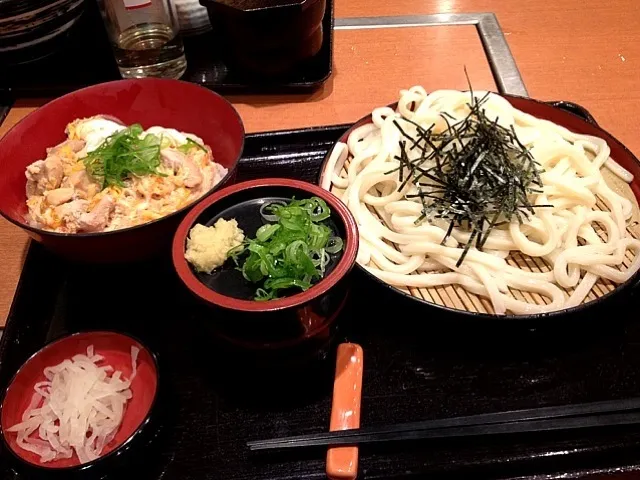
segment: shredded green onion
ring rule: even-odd
[[[192,148],[197,148],[204,151],[205,152],[207,152],[206,148],[199,143],[187,137],[187,143],[184,144],[176,148],[180,151],[184,153],[188,153]]]
[[[337,237],[330,237],[327,243],[326,250],[328,253],[333,254],[339,252],[343,247],[343,242],[341,238]]]
[[[272,300],[291,290],[306,290],[323,277],[330,260],[329,254],[336,254],[344,248],[342,239],[334,235],[330,227],[325,224],[331,213],[325,201],[317,197],[304,200],[291,200],[288,204],[278,201],[260,209],[264,219],[275,218],[274,223],[268,223],[259,228],[254,239],[247,239],[238,247],[232,249],[229,253],[247,281],[261,284],[256,290],[254,299],[260,301]]]
[[[141,176],[150,174],[161,175],[157,170],[160,165],[160,153],[162,138],[152,134],[147,134],[142,137],[143,129],[140,124],[134,124],[116,133],[107,138],[97,149],[87,154],[83,161],[88,172],[93,176],[102,181],[102,188],[112,185],[122,186],[124,179],[132,175]]]

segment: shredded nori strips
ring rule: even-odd
[[[416,136],[409,135],[397,119],[393,122],[401,133],[399,161],[401,165],[399,169],[400,189],[404,188],[408,182],[412,182],[418,190],[417,194],[407,195],[407,198],[419,198],[423,204],[422,214],[415,223],[420,223],[426,218],[441,218],[451,220],[442,244],[448,239],[454,227],[470,230],[470,237],[456,266],[461,265],[469,249],[473,244],[481,250],[493,228],[512,221],[514,217],[521,223],[537,208],[550,205],[532,205],[528,198],[530,194],[539,193],[542,186],[540,175],[542,171],[528,149],[519,141],[513,128],[508,129],[498,124],[498,119],[492,120],[488,118],[483,107],[489,94],[477,100],[470,87],[471,98],[469,114],[462,120],[452,123],[453,117],[445,113],[441,114],[448,128],[440,133],[433,133],[432,127],[425,129],[414,122],[404,118],[400,121],[412,124],[417,130]],[[410,161],[408,152],[419,149],[419,158]]]

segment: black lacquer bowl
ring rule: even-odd
[[[330,32],[324,32],[322,23],[326,8],[326,0],[201,0],[201,4],[207,8],[214,32],[217,32],[219,41],[224,41],[227,46],[224,50],[227,62],[246,72],[264,79],[276,77],[289,73],[298,65],[314,57],[322,49],[324,35],[330,35]]]
[[[196,206],[181,223],[174,238],[172,252],[174,266],[182,282],[210,310],[203,317],[206,325],[213,334],[243,349],[280,352],[297,350],[316,351],[331,341],[337,319],[346,301],[349,289],[348,276],[354,264],[358,245],[358,236],[355,221],[346,207],[332,194],[314,185],[296,180],[267,178],[237,184],[219,191]],[[210,274],[197,273],[186,261],[184,255],[188,234],[195,224],[212,225],[220,218],[235,219],[247,238],[254,238],[257,229],[265,223],[259,209],[265,202],[276,200],[304,199],[317,195],[325,200],[331,210],[329,223],[344,242],[343,251],[332,260],[323,279],[304,292],[269,301],[253,300],[256,286],[248,283],[230,260]]]
[[[411,306],[421,306],[436,310],[439,320],[466,320],[490,322],[498,322],[503,326],[505,321],[520,326],[540,326],[543,321],[572,320],[584,321],[588,318],[596,319],[602,317],[613,304],[625,306],[626,294],[640,283],[640,271],[636,272],[629,280],[607,293],[598,295],[596,299],[571,308],[551,312],[525,315],[499,315],[469,311],[461,308],[454,308],[429,301],[420,296],[411,294],[409,289],[399,289],[384,282],[358,265],[358,273],[407,300]],[[575,133],[595,136],[605,140],[611,149],[610,157],[633,174],[634,178],[630,186],[636,201],[640,203],[640,162],[628,148],[598,125],[588,111],[579,105],[568,102],[544,102],[528,98],[505,94],[500,94],[514,107],[538,118],[548,120],[566,128]],[[359,120],[341,136],[338,142],[345,143],[353,130],[372,122],[371,114]],[[320,170],[319,185],[326,185],[327,163],[333,152],[333,148],[328,151]],[[394,110],[398,104],[390,104]]]

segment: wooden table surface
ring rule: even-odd
[[[508,1],[478,0],[336,0],[335,18],[446,13],[494,12],[497,16],[530,95],[543,100],[571,100],[588,108],[602,126],[623,142],[636,154],[640,154],[640,144],[636,116],[640,109],[640,92],[637,88],[640,60],[640,2],[636,0],[620,0],[605,2],[598,0]],[[404,28],[371,30],[343,30],[335,32],[334,53],[334,74],[321,90],[309,95],[265,96],[235,96],[231,98],[243,118],[248,132],[348,122],[356,120],[374,107],[394,101],[400,88],[421,84],[428,90],[443,88],[463,89],[466,85],[463,70],[466,65],[475,89],[491,89],[496,88],[474,27],[457,26],[453,27]],[[0,261],[3,271],[0,281],[0,326],[4,325],[19,276],[28,239],[20,229],[0,220]],[[0,128],[0,136],[32,110],[45,103],[47,99],[18,100]]]

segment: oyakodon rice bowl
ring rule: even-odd
[[[231,104],[215,92],[187,82],[154,78],[120,80],[94,85],[61,96],[25,116],[0,139],[0,214],[48,249],[68,259],[96,263],[126,262],[147,259],[166,251],[177,224],[195,202],[232,181],[244,144],[244,130],[242,120]],[[102,149],[99,143],[111,132],[101,128],[94,137],[83,141],[98,146],[85,157],[79,142],[71,141],[72,131],[64,132],[75,120],[106,116],[136,130],[115,139]],[[189,149],[182,141],[168,150],[180,154],[171,158],[158,156],[158,147],[165,151],[170,130],[192,135],[191,141],[211,151],[211,160],[228,171],[209,189],[203,189],[208,178],[201,170],[203,182],[198,186],[188,160],[200,161],[202,149],[188,141]],[[31,213],[27,203],[32,196],[54,188],[59,180],[62,190],[48,195],[54,209],[74,201],[73,208],[60,208],[58,218],[35,205]],[[40,159],[46,164],[56,147],[66,141],[68,149],[57,152],[79,160],[69,162],[70,169],[65,172],[65,162],[53,160],[47,166],[38,162],[25,179],[26,171]],[[109,185],[120,191],[108,201],[93,193],[98,189],[105,198]],[[148,139],[138,136],[155,125],[163,129]],[[103,208],[110,213],[102,231],[102,210],[94,211],[101,199]],[[45,215],[42,219],[32,218],[33,212]],[[180,202],[187,192],[191,198],[185,203]],[[169,214],[175,200],[181,204]],[[161,175],[149,175],[150,171],[160,171]],[[69,202],[63,202],[70,193],[72,197]]]
[[[56,146],[48,149],[46,158],[30,164],[26,169],[27,220],[32,226],[61,233],[98,232],[115,230],[143,224],[172,213],[201,197],[226,176],[228,170],[214,161],[210,147],[193,134],[156,126],[144,130],[137,124],[126,126],[114,117],[98,115],[88,118],[74,120],[64,129],[68,139]]]
[[[640,190],[633,180],[640,172],[636,158],[607,133],[568,113],[534,100],[482,92],[436,91],[428,94],[421,86],[402,91],[396,108],[387,107],[375,108],[370,118],[357,123],[329,153],[322,172],[321,184],[345,202],[357,220],[361,237],[357,264],[383,282],[419,300],[457,310],[488,314],[534,315],[560,311],[593,301],[634,280],[640,267],[640,232],[637,196]],[[625,169],[610,157],[612,147],[615,159],[625,164]]]

